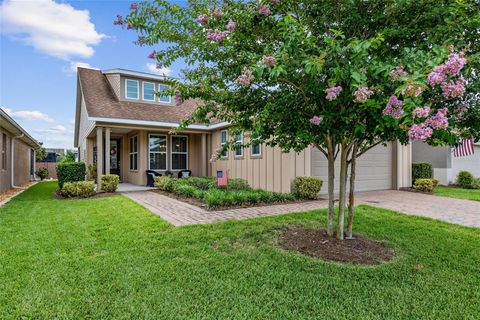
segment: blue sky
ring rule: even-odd
[[[132,43],[138,37],[135,31],[125,30],[112,24],[118,14],[124,16],[128,14],[131,1],[110,1],[106,0],[88,1],[31,0],[3,0],[1,4],[0,47],[0,106],[30,133],[47,147],[73,148],[73,139],[76,87],[75,65],[85,65],[100,69],[122,68],[146,72],[155,71],[154,62],[146,57],[154,48],[137,46]],[[175,64],[168,70],[162,70],[175,77],[183,66],[180,62]]]

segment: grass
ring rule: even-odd
[[[441,186],[437,186],[433,191],[435,195],[443,196],[447,197],[464,199],[480,201],[480,189],[464,189],[455,187]]]
[[[392,262],[375,267],[357,266],[325,262],[279,249],[272,243],[278,231],[288,224],[324,227],[326,211],[322,210],[257,219],[175,228],[123,196],[83,200],[59,200],[51,197],[56,183],[46,182],[34,186],[0,209],[0,319],[86,319],[345,319],[478,319],[480,312],[480,230],[364,206],[358,207],[355,229],[370,238],[386,240],[398,253]]]

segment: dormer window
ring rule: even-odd
[[[162,95],[162,92],[169,90],[169,86],[164,84],[159,84],[159,90],[160,94],[159,99],[160,102],[169,103],[171,103],[171,96],[167,95]]]
[[[137,80],[126,79],[125,84],[125,94],[127,99],[139,99],[139,81]]]
[[[155,84],[150,82],[145,82],[144,80],[143,85],[143,100],[148,101],[155,101]]]

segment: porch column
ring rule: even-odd
[[[104,154],[103,147],[103,138],[102,136],[103,132],[103,128],[101,127],[97,127],[96,130],[96,136],[97,156],[97,192],[100,192],[101,177],[103,173],[103,152]]]
[[[399,189],[405,187],[412,187],[411,171],[412,159],[412,144],[404,145],[397,141],[396,144],[396,166],[397,164],[396,173],[396,184],[395,189]]]
[[[206,133],[202,133],[201,138],[201,163],[200,161],[201,166],[200,175],[203,176],[207,176],[207,164],[208,166],[207,157],[208,157],[207,152],[207,137]]]
[[[109,128],[105,128],[105,173],[106,175],[110,174],[110,135],[111,129]]]

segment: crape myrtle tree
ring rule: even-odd
[[[398,19],[403,13],[399,5],[407,9],[415,6],[413,1],[312,1],[275,0],[251,1],[189,1],[185,7],[158,0],[131,4],[131,13],[124,19],[119,15],[114,23],[139,32],[137,44],[152,46],[164,42],[168,48],[151,52],[149,57],[156,60],[159,67],[168,66],[180,59],[190,66],[184,73],[184,82],[170,80],[176,103],[191,98],[201,98],[204,103],[182,124],[181,129],[192,123],[219,119],[230,122],[235,130],[249,132],[253,139],[240,145],[233,141],[217,149],[211,160],[215,161],[224,148],[244,147],[253,141],[279,147],[286,152],[293,150],[298,152],[312,146],[321,151],[328,160],[328,185],[329,205],[327,231],[332,236],[334,232],[334,178],[335,158],[340,158],[339,205],[336,236],[344,239],[344,226],[348,169],[351,173],[350,186],[347,237],[352,237],[355,172],[356,159],[376,145],[396,140],[404,144],[412,140],[422,140],[432,144],[456,144],[462,136],[477,134],[478,104],[474,93],[470,100],[464,98],[466,89],[477,85],[475,68],[478,64],[477,39],[471,35],[478,31],[478,25],[471,26],[475,8],[460,1],[453,5],[446,5],[446,1],[427,2],[437,15],[417,10],[418,20],[426,25],[425,30],[405,30],[410,22]],[[445,32],[441,37],[440,27],[434,25],[440,13],[455,21],[444,20]],[[463,37],[451,37],[461,25]]]

